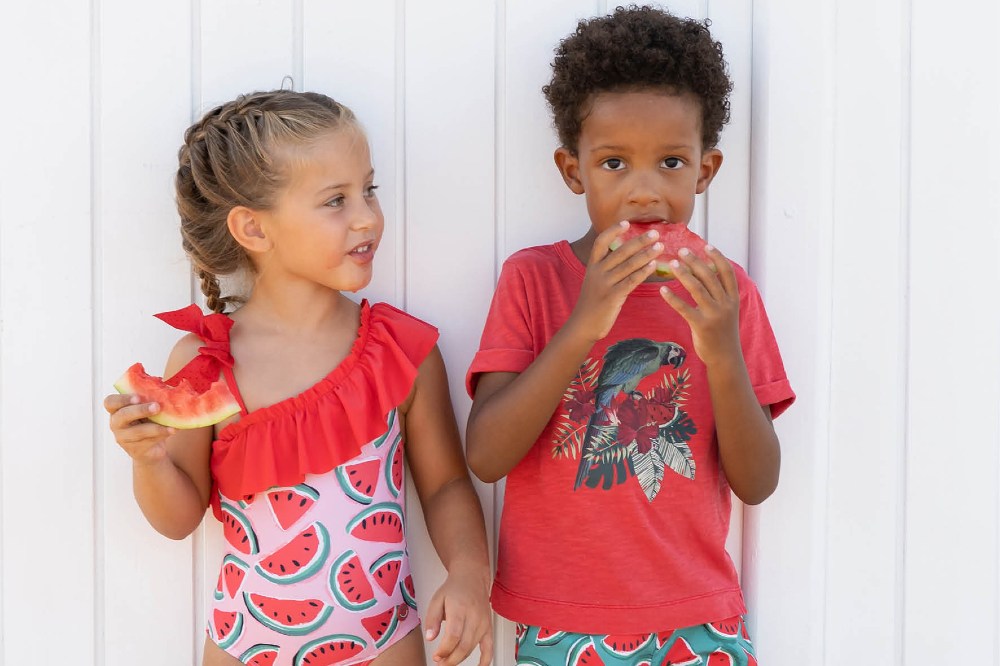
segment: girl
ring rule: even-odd
[[[205,317],[195,305],[159,317],[187,332],[169,355],[165,376],[179,375],[202,381],[224,377],[241,407],[240,413],[212,427],[176,431],[147,421],[160,407],[128,395],[109,395],[104,402],[117,443],[133,458],[134,494],[150,525],[168,537],[181,540],[197,528],[208,505],[224,525],[226,546],[209,620],[203,665],[210,666],[267,663],[277,666],[329,664],[406,665],[425,662],[403,533],[405,498],[401,459],[403,442],[432,540],[449,574],[426,611],[428,641],[446,624],[434,660],[443,665],[459,664],[478,643],[483,665],[491,663],[492,643],[488,602],[489,568],[482,512],[465,467],[435,328],[386,304],[355,303],[342,294],[367,286],[384,225],[366,136],[350,110],[322,94],[276,91],[246,95],[213,110],[186,131],[175,184],[183,241],[213,313]],[[250,275],[253,284],[247,299],[222,295],[217,275]]]

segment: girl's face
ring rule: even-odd
[[[357,291],[369,283],[372,276],[372,262],[383,232],[384,218],[375,192],[374,173],[366,137],[359,128],[348,126],[324,134],[307,144],[283,152],[287,184],[279,191],[274,207],[260,214],[263,231],[272,244],[262,268],[269,276],[279,271],[288,279],[306,281],[339,291]]]

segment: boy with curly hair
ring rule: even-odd
[[[475,475],[489,483],[507,477],[492,605],[498,613],[518,623],[518,664],[755,664],[755,657],[743,617],[746,611],[735,568],[726,551],[731,490],[744,502],[757,505],[775,491],[781,454],[772,422],[794,399],[759,292],[745,272],[709,245],[700,256],[683,247],[671,262],[669,282],[655,274],[662,238],[689,225],[696,195],[705,192],[722,163],[718,134],[728,120],[731,85],[720,44],[709,34],[708,23],[679,18],[656,8],[631,6],[584,22],[557,47],[551,82],[543,88],[561,141],[554,159],[568,188],[585,196],[590,225],[580,239],[520,250],[505,262],[477,353],[467,374],[467,387],[474,400],[467,432],[468,462]]]

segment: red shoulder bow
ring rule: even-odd
[[[198,349],[198,355],[165,382],[169,385],[176,386],[185,378],[197,392],[207,391],[218,378],[225,368],[233,368],[234,360],[229,350],[229,332],[233,324],[233,320],[224,314],[216,313],[205,315],[197,305],[193,304],[178,310],[154,315],[174,328],[195,334],[206,344]]]

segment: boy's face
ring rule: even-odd
[[[699,100],[691,95],[674,95],[658,91],[601,93],[593,99],[589,115],[583,120],[576,156],[564,147],[556,150],[555,159],[565,181],[573,192],[585,195],[593,233],[598,234],[624,219],[634,223],[650,222],[689,223],[693,211],[695,195],[704,192],[722,164],[722,153],[716,149],[703,150],[701,136],[701,112]]]

